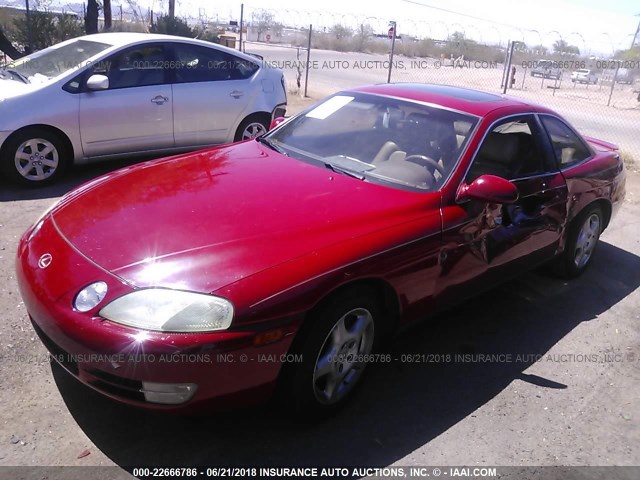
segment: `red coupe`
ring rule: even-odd
[[[397,329],[546,262],[558,273],[573,278],[589,267],[600,235],[624,200],[625,170],[615,145],[581,135],[554,111],[508,97],[442,85],[393,84],[364,87],[342,92],[276,126],[262,138],[132,166],[100,177],[67,194],[25,233],[19,244],[17,263],[19,287],[35,331],[56,360],[80,381],[115,399],[143,407],[176,410],[233,406],[267,398],[277,388],[296,409],[315,413],[336,407],[348,397],[370,362],[390,360],[375,349]]]

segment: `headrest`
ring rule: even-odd
[[[516,155],[518,151],[518,139],[516,135],[493,132],[486,137],[479,153],[479,156],[486,160],[503,164],[509,163]]]

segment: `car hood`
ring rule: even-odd
[[[43,85],[37,84],[26,84],[19,81],[8,79],[0,79],[0,100],[1,100],[21,95],[35,90],[41,87]]]
[[[243,143],[137,165],[105,176],[71,193],[53,210],[53,218],[60,233],[77,249],[92,261],[138,287],[160,286],[206,292],[211,292],[256,273],[305,254],[317,254],[323,247],[425,216],[439,207],[439,195],[405,191],[365,182],[281,155],[254,141]]]

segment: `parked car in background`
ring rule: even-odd
[[[635,81],[637,72],[627,68],[619,68],[617,72],[616,79],[616,83],[623,84],[627,84],[632,85]]]
[[[148,409],[182,410],[230,407],[267,399],[277,387],[293,410],[316,412],[328,411],[347,400],[371,362],[396,361],[376,351],[395,331],[548,261],[557,274],[570,278],[582,274],[593,259],[600,236],[622,204],[625,194],[625,169],[615,144],[582,136],[554,111],[519,99],[443,85],[387,84],[345,90],[289,119],[257,139],[132,166],[100,177],[67,194],[26,232],[18,245],[16,266],[19,289],[35,331],[65,369],[86,384],[112,398]]]
[[[67,166],[106,158],[185,151],[255,137],[266,132],[272,119],[283,115],[286,107],[286,94],[283,72],[266,65],[255,57],[211,43],[182,37],[136,33],[102,33],[69,40],[15,61],[0,71],[0,166],[5,178],[24,185],[44,185],[59,177]]]
[[[531,71],[530,75],[533,77],[540,77],[552,79],[560,79],[562,74],[562,69],[558,68],[556,62],[548,60],[539,60],[534,63],[534,67]]]
[[[571,73],[571,81],[574,83],[597,84],[597,77],[593,70],[587,69],[579,69]]]

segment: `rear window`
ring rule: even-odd
[[[585,160],[591,156],[591,152],[584,142],[577,136],[569,126],[557,118],[549,116],[542,116],[541,120],[549,136],[552,143],[556,159],[560,168],[564,169],[581,162]]]

